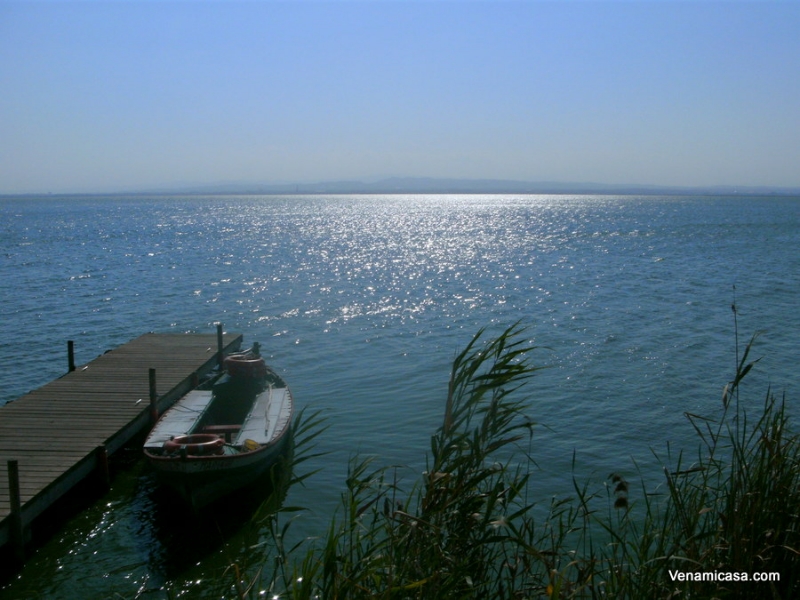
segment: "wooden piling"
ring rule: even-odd
[[[15,556],[20,563],[24,562],[25,554],[25,542],[24,527],[22,518],[20,486],[19,477],[19,468],[17,459],[7,460],[10,508],[10,538]]]
[[[149,393],[150,413],[150,417],[153,425],[157,422],[159,415],[157,403],[158,399],[156,384],[156,368],[149,368]]]
[[[68,346],[68,371],[71,372],[75,371],[74,348],[74,343],[71,339],[67,342]]]
[[[223,328],[222,323],[216,323],[217,333],[217,348],[218,364],[221,370],[224,366],[224,362],[223,337]]]
[[[109,489],[111,479],[109,466],[108,453],[105,444],[101,444],[96,448],[97,472],[99,478],[105,489]]]

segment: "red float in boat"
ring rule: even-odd
[[[225,370],[232,377],[241,377],[253,379],[264,378],[267,374],[267,367],[265,362],[259,353],[258,344],[255,344],[253,349],[244,353],[231,355],[225,358],[224,363]]]

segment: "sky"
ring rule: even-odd
[[[127,191],[160,187],[229,183],[304,183],[345,180],[372,181],[388,177],[428,177],[679,186],[800,186],[800,2],[623,1],[369,1],[83,1],[0,1],[0,194]]]

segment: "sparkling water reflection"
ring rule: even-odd
[[[779,391],[797,384],[800,266],[798,248],[800,200],[793,198],[741,198],[534,196],[299,196],[291,197],[171,197],[4,199],[0,202],[1,345],[0,402],[9,401],[66,370],[65,341],[73,338],[81,362],[148,331],[212,331],[216,320],[262,344],[271,362],[291,384],[299,405],[323,408],[332,426],[319,442],[326,455],[308,466],[322,469],[307,487],[291,491],[290,502],[313,509],[294,525],[301,536],[322,532],[338,500],[349,457],[356,453],[375,455],[381,464],[406,465],[409,479],[423,468],[430,435],[440,422],[450,360],[481,326],[495,332],[518,320],[530,325],[528,334],[541,349],[533,354],[534,363],[550,365],[529,384],[532,419],[550,427],[537,430],[533,450],[538,465],[533,492],[543,500],[569,490],[570,461],[575,448],[582,476],[604,478],[610,471],[632,471],[632,455],[645,470],[655,462],[650,450],[692,441],[682,412],[708,413],[717,410],[721,390],[734,368],[731,305],[735,284],[742,332],[764,331],[758,349],[762,359],[748,386],[759,403],[769,382]],[[160,595],[164,586],[202,596],[203,582],[217,577],[265,532],[243,525],[205,548],[169,509],[142,466],[120,474],[110,495],[71,521],[59,538],[42,548],[18,581],[0,597],[73,597],[79,591],[91,590],[90,597]],[[35,369],[19,357],[35,346]],[[197,556],[183,552],[183,546],[205,550]]]

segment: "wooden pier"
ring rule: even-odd
[[[198,378],[210,371],[221,362],[221,355],[238,350],[242,342],[241,334],[223,334],[220,326],[216,334],[147,334],[102,355],[85,365],[74,365],[72,343],[69,344],[69,371],[64,376],[5,405],[0,408],[0,466],[7,474],[0,472],[0,548],[12,543],[15,554],[22,560],[31,522],[89,475],[108,479],[108,457],[138,434],[150,428],[157,413],[161,413],[196,385]]]

